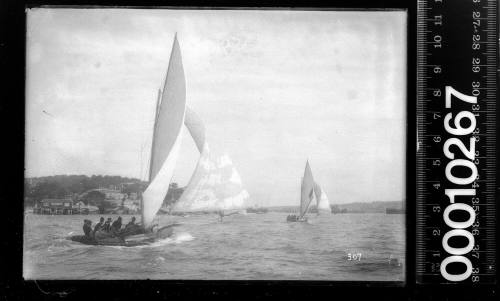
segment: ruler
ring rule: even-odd
[[[416,282],[422,284],[450,283],[485,284],[496,283],[496,217],[497,185],[496,181],[497,79],[498,53],[497,0],[419,0],[417,12],[417,124],[416,213]]]

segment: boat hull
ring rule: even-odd
[[[158,239],[150,238],[144,238],[140,240],[134,240],[130,241],[116,237],[97,240],[92,238],[87,237],[83,235],[79,235],[77,236],[73,236],[69,237],[70,240],[81,243],[86,245],[90,245],[117,246],[134,247],[133,246],[147,245],[152,243]]]
[[[163,227],[153,232],[145,233],[145,232],[137,234],[126,236],[119,236],[111,234],[97,233],[94,237],[90,237],[83,235],[79,235],[68,237],[69,240],[77,242],[88,245],[122,246],[129,247],[147,245],[166,238],[172,236],[174,231],[174,227],[180,224],[172,224]]]
[[[305,217],[300,217],[296,215],[288,215],[287,218],[287,222],[306,222],[309,220]]]
[[[97,245],[97,241],[94,239],[84,235],[78,235],[69,237],[67,238],[70,240],[84,244],[91,245]]]

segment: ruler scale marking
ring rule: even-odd
[[[498,62],[497,5],[496,1],[483,0],[451,1],[417,0],[417,137],[418,143],[416,177],[417,182],[416,209],[416,278],[418,283],[466,283],[473,284],[494,283],[496,271],[495,253],[496,217],[496,141],[496,112]],[[473,268],[480,267],[480,272],[459,271],[436,269],[449,254],[443,247],[443,236],[453,230],[455,224],[443,221],[443,211],[452,203],[444,193],[445,189],[474,189],[475,195],[457,196],[456,202],[475,209],[473,224],[461,231],[471,233],[475,246],[473,250],[460,255],[470,262]],[[454,134],[444,126],[444,117],[451,112],[454,119],[461,111],[475,119],[476,128],[459,135]],[[451,137],[466,142],[464,146],[468,147],[469,138],[473,138],[476,153],[472,159],[460,153],[456,146],[449,149],[460,161],[445,156],[443,148],[445,142],[449,143]],[[446,85],[465,95],[475,97],[475,103],[462,102],[454,93],[450,99],[450,106],[445,106],[445,91]],[[478,178],[470,178],[465,171],[445,171],[445,167],[451,164],[464,164],[469,159],[468,168],[476,170]],[[440,14],[439,23],[433,16]],[[459,279],[461,273],[467,277]]]

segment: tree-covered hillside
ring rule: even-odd
[[[99,206],[113,206],[105,203],[104,194],[97,191],[88,192],[93,189],[103,188],[117,190],[129,196],[134,192],[138,198],[146,188],[148,183],[135,178],[130,178],[118,176],[110,176],[94,175],[90,176],[80,175],[58,175],[54,176],[33,178],[26,178],[24,181],[24,188],[25,206],[32,206],[37,202],[43,199],[50,198],[70,198],[83,201],[85,204],[90,203]],[[178,183],[170,183],[169,190],[164,200],[165,204],[173,203],[178,200],[184,191],[184,187],[178,187]]]
[[[82,175],[57,175],[48,177],[26,178],[24,181],[24,196],[30,206],[34,201],[38,201],[45,198],[56,198],[75,197],[91,189],[104,188],[119,190],[125,193],[129,193],[134,192],[139,193],[143,191],[147,183],[134,178],[130,178],[118,176],[108,176],[94,175],[90,176]]]

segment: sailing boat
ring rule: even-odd
[[[174,223],[160,228],[154,222],[154,218],[162,205],[170,184],[179,153],[183,132],[186,110],[186,96],[185,79],[180,50],[176,34],[173,44],[167,73],[163,89],[157,102],[156,109],[151,152],[149,176],[149,185],[142,195],[141,208],[141,224],[126,233],[112,233],[97,232],[92,236],[73,236],[69,239],[88,244],[117,245],[130,246],[148,244],[157,240],[169,237],[173,232]]]
[[[243,212],[249,197],[248,193],[244,188],[239,174],[227,154],[220,156],[211,153],[206,137],[206,131],[202,119],[190,108],[186,105],[185,96],[185,84],[177,39],[175,39],[170,64],[178,62],[178,68],[169,66],[165,87],[159,94],[163,99],[157,103],[157,121],[163,121],[161,114],[166,95],[171,97],[173,102],[178,106],[182,103],[182,110],[169,105],[167,112],[178,112],[174,117],[182,116],[182,123],[179,119],[172,124],[167,124],[162,130],[161,125],[156,124],[154,137],[164,138],[164,133],[171,134],[171,129],[184,124],[193,139],[200,154],[198,162],[189,182],[179,200],[171,206],[170,214],[184,214],[192,212],[209,211],[217,212],[221,221],[226,216]],[[172,158],[174,166],[178,153],[178,146],[176,141],[169,156],[163,163],[155,164],[157,158],[153,152],[151,156],[150,181],[153,181],[143,195],[143,222],[150,223],[162,205],[165,196],[172,176],[173,167],[166,166],[168,158]],[[154,189],[150,189],[158,177],[158,184],[161,190],[158,194]],[[159,230],[171,231],[171,224]],[[184,129],[179,126],[179,142]],[[174,87],[182,86],[182,90],[175,93]],[[159,175],[163,170],[167,170],[169,174]],[[154,140],[153,151],[157,148],[156,140]],[[159,171],[154,167],[163,164]],[[171,118],[167,116],[166,122]],[[163,154],[160,150],[159,154]]]
[[[172,212],[177,213],[217,212],[221,222],[225,216],[242,213],[247,206],[249,195],[247,191],[243,187],[241,178],[228,154],[220,156],[213,154],[210,150],[206,137],[205,127],[200,117],[191,109],[187,107],[185,124],[191,135],[200,153],[200,157],[190,180],[186,188],[178,201],[173,205]]]
[[[307,218],[305,216],[308,210],[310,204],[314,197],[314,181],[309,163],[307,160],[303,178],[302,176],[301,191],[301,195],[299,215],[287,215],[287,222],[307,222]]]
[[[314,189],[317,208],[317,214],[320,215],[327,214],[331,214],[330,202],[326,194],[316,182],[314,184]]]

